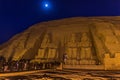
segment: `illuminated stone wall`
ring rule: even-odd
[[[4,56],[8,62],[8,60],[11,60],[29,59],[33,59],[39,62],[39,61],[43,60],[44,61],[53,61],[57,60],[62,62],[63,60],[63,54],[66,53],[68,57],[66,61],[66,66],[70,65],[79,67],[81,65],[83,66],[88,65],[92,67],[94,65],[104,65],[104,69],[109,70],[109,69],[113,70],[117,69],[118,71],[119,67],[120,59],[119,60],[120,46],[120,17],[100,17],[90,18],[86,18],[82,17],[84,18],[74,18],[59,20],[44,22],[36,24],[32,26],[26,30],[18,34],[13,37],[7,42],[4,44],[0,46],[0,55]],[[111,68],[111,64],[115,64],[115,66]],[[109,56],[105,53],[108,53],[110,57],[106,57]]]
[[[120,53],[115,53],[115,56],[114,57],[110,57],[110,54],[105,54],[104,62],[105,70],[120,70]]]

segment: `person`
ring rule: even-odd
[[[16,69],[18,72],[19,68],[19,62],[17,60],[16,65]]]
[[[8,62],[5,62],[4,65],[4,72],[7,72],[8,70]]]

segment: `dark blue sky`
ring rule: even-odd
[[[116,16],[120,15],[120,0],[0,0],[0,44],[7,41],[8,40],[14,35],[26,29],[31,25],[39,22],[43,22],[44,21],[57,19],[70,17],[83,16]],[[44,3],[48,3],[49,5],[48,9],[47,7],[46,9],[43,5]]]

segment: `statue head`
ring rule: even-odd
[[[89,38],[87,33],[86,32],[82,34],[81,41],[89,41]]]

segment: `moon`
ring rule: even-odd
[[[47,1],[45,1],[40,4],[42,4],[41,8],[45,11],[51,11],[52,9],[52,3]]]
[[[48,6],[48,4],[45,4],[46,9]]]

